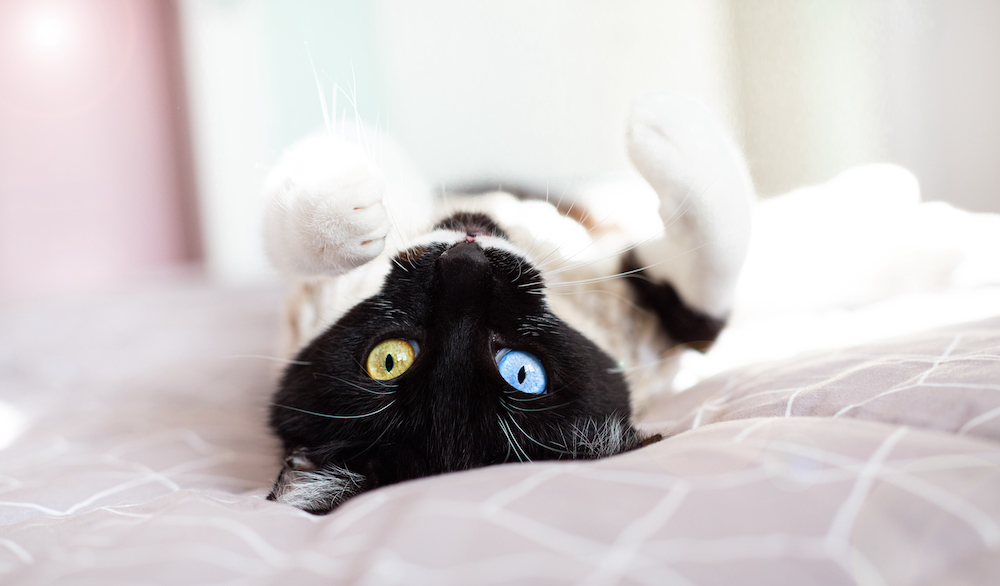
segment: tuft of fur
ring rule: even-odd
[[[364,483],[364,475],[340,467],[334,466],[318,470],[297,470],[286,466],[280,474],[267,500],[284,503],[309,512],[318,513],[328,512],[349,498],[362,491]]]
[[[572,433],[570,449],[576,459],[595,459],[611,456],[635,449],[641,445],[641,441],[635,429],[625,420],[619,417],[607,417],[603,421],[599,420],[589,419],[577,422],[572,426]]]

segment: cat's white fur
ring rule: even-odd
[[[746,253],[753,193],[747,169],[736,147],[701,105],[677,94],[642,95],[634,104],[627,129],[627,150],[640,176],[596,184],[560,198],[577,212],[566,216],[546,201],[518,199],[504,192],[477,196],[435,196],[402,155],[386,140],[373,147],[361,137],[348,138],[329,132],[308,137],[290,149],[272,171],[265,188],[270,200],[265,222],[266,245],[271,260],[291,281],[287,310],[288,353],[299,350],[353,306],[378,291],[395,255],[417,244],[463,241],[465,233],[430,228],[456,210],[487,213],[507,232],[509,239],[478,237],[481,246],[506,248],[524,256],[542,271],[548,290],[547,299],[553,311],[620,362],[633,390],[633,407],[640,410],[650,397],[668,388],[676,367],[669,340],[660,332],[656,317],[635,305],[631,290],[623,279],[609,278],[620,271],[620,252],[632,248],[650,278],[670,282],[689,306],[722,319],[731,309],[736,281]]]
[[[274,493],[280,496],[280,501],[298,508],[308,510],[328,510],[344,499],[359,492],[363,484],[364,476],[341,467],[334,466],[318,470],[297,470],[285,467],[274,488]]]

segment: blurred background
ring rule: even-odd
[[[0,0],[0,298],[29,298],[121,289],[158,279],[202,278],[241,284],[272,279],[260,242],[261,183],[269,167],[296,138],[324,127],[324,108],[377,127],[399,141],[433,182],[454,184],[487,179],[570,184],[626,168],[622,136],[627,104],[639,92],[674,89],[701,99],[727,124],[746,152],[758,191],[764,197],[825,180],[856,164],[888,160],[911,169],[920,180],[925,200],[944,200],[971,211],[1000,211],[1000,2],[986,0],[370,0]]]

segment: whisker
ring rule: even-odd
[[[664,236],[667,232],[668,228],[681,219],[693,205],[693,200],[685,207],[681,208],[691,195],[693,191],[689,189],[678,208],[674,211],[664,224],[663,229],[658,231],[641,241],[628,246],[612,254],[599,259],[594,259],[586,261],[567,267],[552,270],[545,272],[549,275],[552,275],[567,271],[573,270],[610,259],[632,250],[657,238]],[[701,197],[710,190],[715,181],[714,179],[697,197]]]
[[[520,462],[524,461],[521,456],[519,452],[514,448],[513,441],[510,433],[505,426],[499,415],[497,415],[498,424],[501,430],[504,434],[507,440],[508,444],[508,451],[505,457],[505,461],[509,458],[509,454],[512,449]]]
[[[509,396],[504,399],[506,400],[511,400],[521,402],[530,402],[540,400],[552,394],[549,394],[537,395],[531,396],[527,398],[519,398],[515,396]],[[506,391],[505,389],[504,393],[508,395],[523,394],[518,391]]]
[[[681,202],[665,223],[665,227],[668,227],[678,220],[693,206],[693,201],[682,210],[681,209],[693,192],[693,190],[690,186]],[[718,177],[716,177],[698,194],[696,199],[704,196],[712,187],[718,179]],[[678,218],[674,218],[675,214]]]
[[[613,297],[629,306],[634,310],[640,313],[649,314],[650,310],[636,305],[633,301],[607,290],[599,289],[584,289],[586,290],[563,291],[548,291],[547,295],[561,295],[566,296],[588,294],[603,294]],[[528,293],[533,293],[546,294],[542,292],[529,291]],[[635,278],[644,278],[644,275],[636,275]]]
[[[356,454],[355,457],[360,456],[372,448],[376,446],[381,439],[390,431],[391,427],[387,425],[381,434],[367,447]]]
[[[518,273],[516,277],[511,281],[512,283],[517,281],[521,276],[523,272],[523,264],[522,260],[519,256],[517,257],[516,257],[518,268]]]
[[[526,283],[524,283],[517,286],[520,288],[525,288],[539,286],[544,286],[544,281],[540,280],[538,281],[533,281]]]
[[[510,428],[509,424],[504,424],[509,434],[509,436],[513,442],[516,449],[520,451],[521,455],[523,455],[524,459],[531,463],[532,459],[528,456],[526,452],[514,436],[513,432]]]
[[[616,367],[608,370],[616,373],[623,374],[634,371],[639,370],[656,367],[666,362],[678,359],[677,358],[676,348],[668,350],[669,355],[656,360],[645,362],[628,367]]]
[[[612,231],[610,227],[599,234],[596,238],[592,238],[588,244],[571,255],[562,259],[554,267],[558,267],[562,264],[567,262],[597,243],[602,238]],[[617,209],[608,213],[603,219],[588,230],[588,234],[593,232],[606,221],[614,215],[618,211]],[[590,217],[590,212],[588,210],[588,215],[581,220],[581,225],[584,220]]]
[[[544,268],[545,261],[558,252],[562,250],[567,246],[564,244],[556,247],[542,258],[533,260],[535,261],[533,262],[541,268]],[[547,243],[552,242],[547,238],[542,242]]]
[[[568,286],[580,284],[594,283],[613,279],[634,274],[673,260],[708,245],[706,242],[676,255],[632,270],[620,272],[615,274],[595,278],[561,282],[549,283],[547,287],[551,288],[557,286]]]
[[[332,88],[331,93],[330,118],[331,117],[333,126],[328,130],[332,134],[336,132],[337,114],[337,89],[338,85],[335,81]]]
[[[317,86],[321,108],[325,124],[325,127],[328,134],[332,132],[331,124],[324,93],[322,87],[315,65],[311,56],[311,52],[308,48],[308,44],[306,43],[307,54]]]
[[[623,255],[623,254],[664,235],[666,231],[658,231],[645,239],[620,249],[609,255],[599,258],[581,262],[567,267],[564,267],[546,272],[547,275],[552,275],[577,269]]]
[[[381,395],[386,395],[393,394],[395,391],[388,391],[382,392],[373,390],[352,382],[329,374],[314,371],[313,376],[331,379],[372,394]],[[378,382],[382,387],[394,388],[394,385]]]
[[[551,256],[565,249],[567,244],[558,246],[543,257],[534,261],[546,274],[555,274],[583,266],[609,259],[620,255],[641,243],[637,244],[618,250],[610,255],[597,259],[593,259],[576,264],[569,267],[564,267],[560,269],[555,268],[569,261],[597,242],[612,230],[606,229],[589,243],[569,256],[562,259],[554,259],[555,265],[546,262]],[[659,233],[645,240],[647,241],[659,235]],[[612,216],[613,212],[605,218]],[[587,231],[592,233],[593,229]]]
[[[397,266],[403,270],[408,273],[409,271],[400,263],[398,261],[395,257],[391,256],[390,255],[390,260]]]
[[[523,430],[513,417],[509,417],[508,420],[509,422],[514,424],[525,437],[534,443],[545,449],[558,453],[563,454],[569,454],[570,452],[564,450],[560,450],[544,444],[540,442],[535,439],[529,434]]]
[[[301,365],[311,365],[311,362],[299,361],[264,355],[246,354],[248,355],[232,355],[222,357],[224,358],[251,358],[264,359],[288,364]]]
[[[365,418],[375,415],[387,409],[394,404],[395,400],[394,400],[377,410],[366,414],[358,415],[334,415],[319,413],[298,408],[272,402],[271,405],[303,413],[325,418],[345,420]]]
[[[599,240],[611,230],[607,228],[582,249],[570,256],[560,261],[560,262],[554,266],[558,266],[568,261],[588,248]],[[612,210],[599,222],[587,230],[588,233],[592,233],[618,212],[620,208],[617,207]],[[543,258],[536,261],[540,268],[545,268],[544,263],[553,254],[564,249],[566,245],[562,245],[557,247]],[[591,217],[592,211],[588,209],[586,215],[576,222],[582,225]],[[565,214],[561,215],[568,217],[572,204]],[[557,209],[561,203],[563,197],[560,197],[560,202],[556,204]]]
[[[530,409],[518,407],[514,405],[504,405],[505,408],[512,409],[516,411],[523,412],[541,412],[550,410],[569,405],[569,403],[565,403],[542,408],[534,409]]]
[[[526,452],[514,436],[513,432],[510,428],[509,422],[512,420],[508,417],[508,422],[506,426],[508,431],[510,432],[511,437],[514,442],[515,447],[519,449],[524,457],[527,461],[531,462],[532,460],[527,454]]]

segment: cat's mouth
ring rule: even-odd
[[[471,242],[481,236],[489,236],[498,237],[506,239],[507,235],[489,216],[479,213],[456,213],[438,224],[434,229],[441,229],[464,233],[466,242]]]
[[[491,217],[481,213],[460,212],[452,215],[435,225],[432,231],[413,242],[411,248],[400,253],[397,260],[404,261],[418,258],[438,245],[476,244],[484,249],[498,249],[524,257],[524,253],[511,243],[507,234]]]

